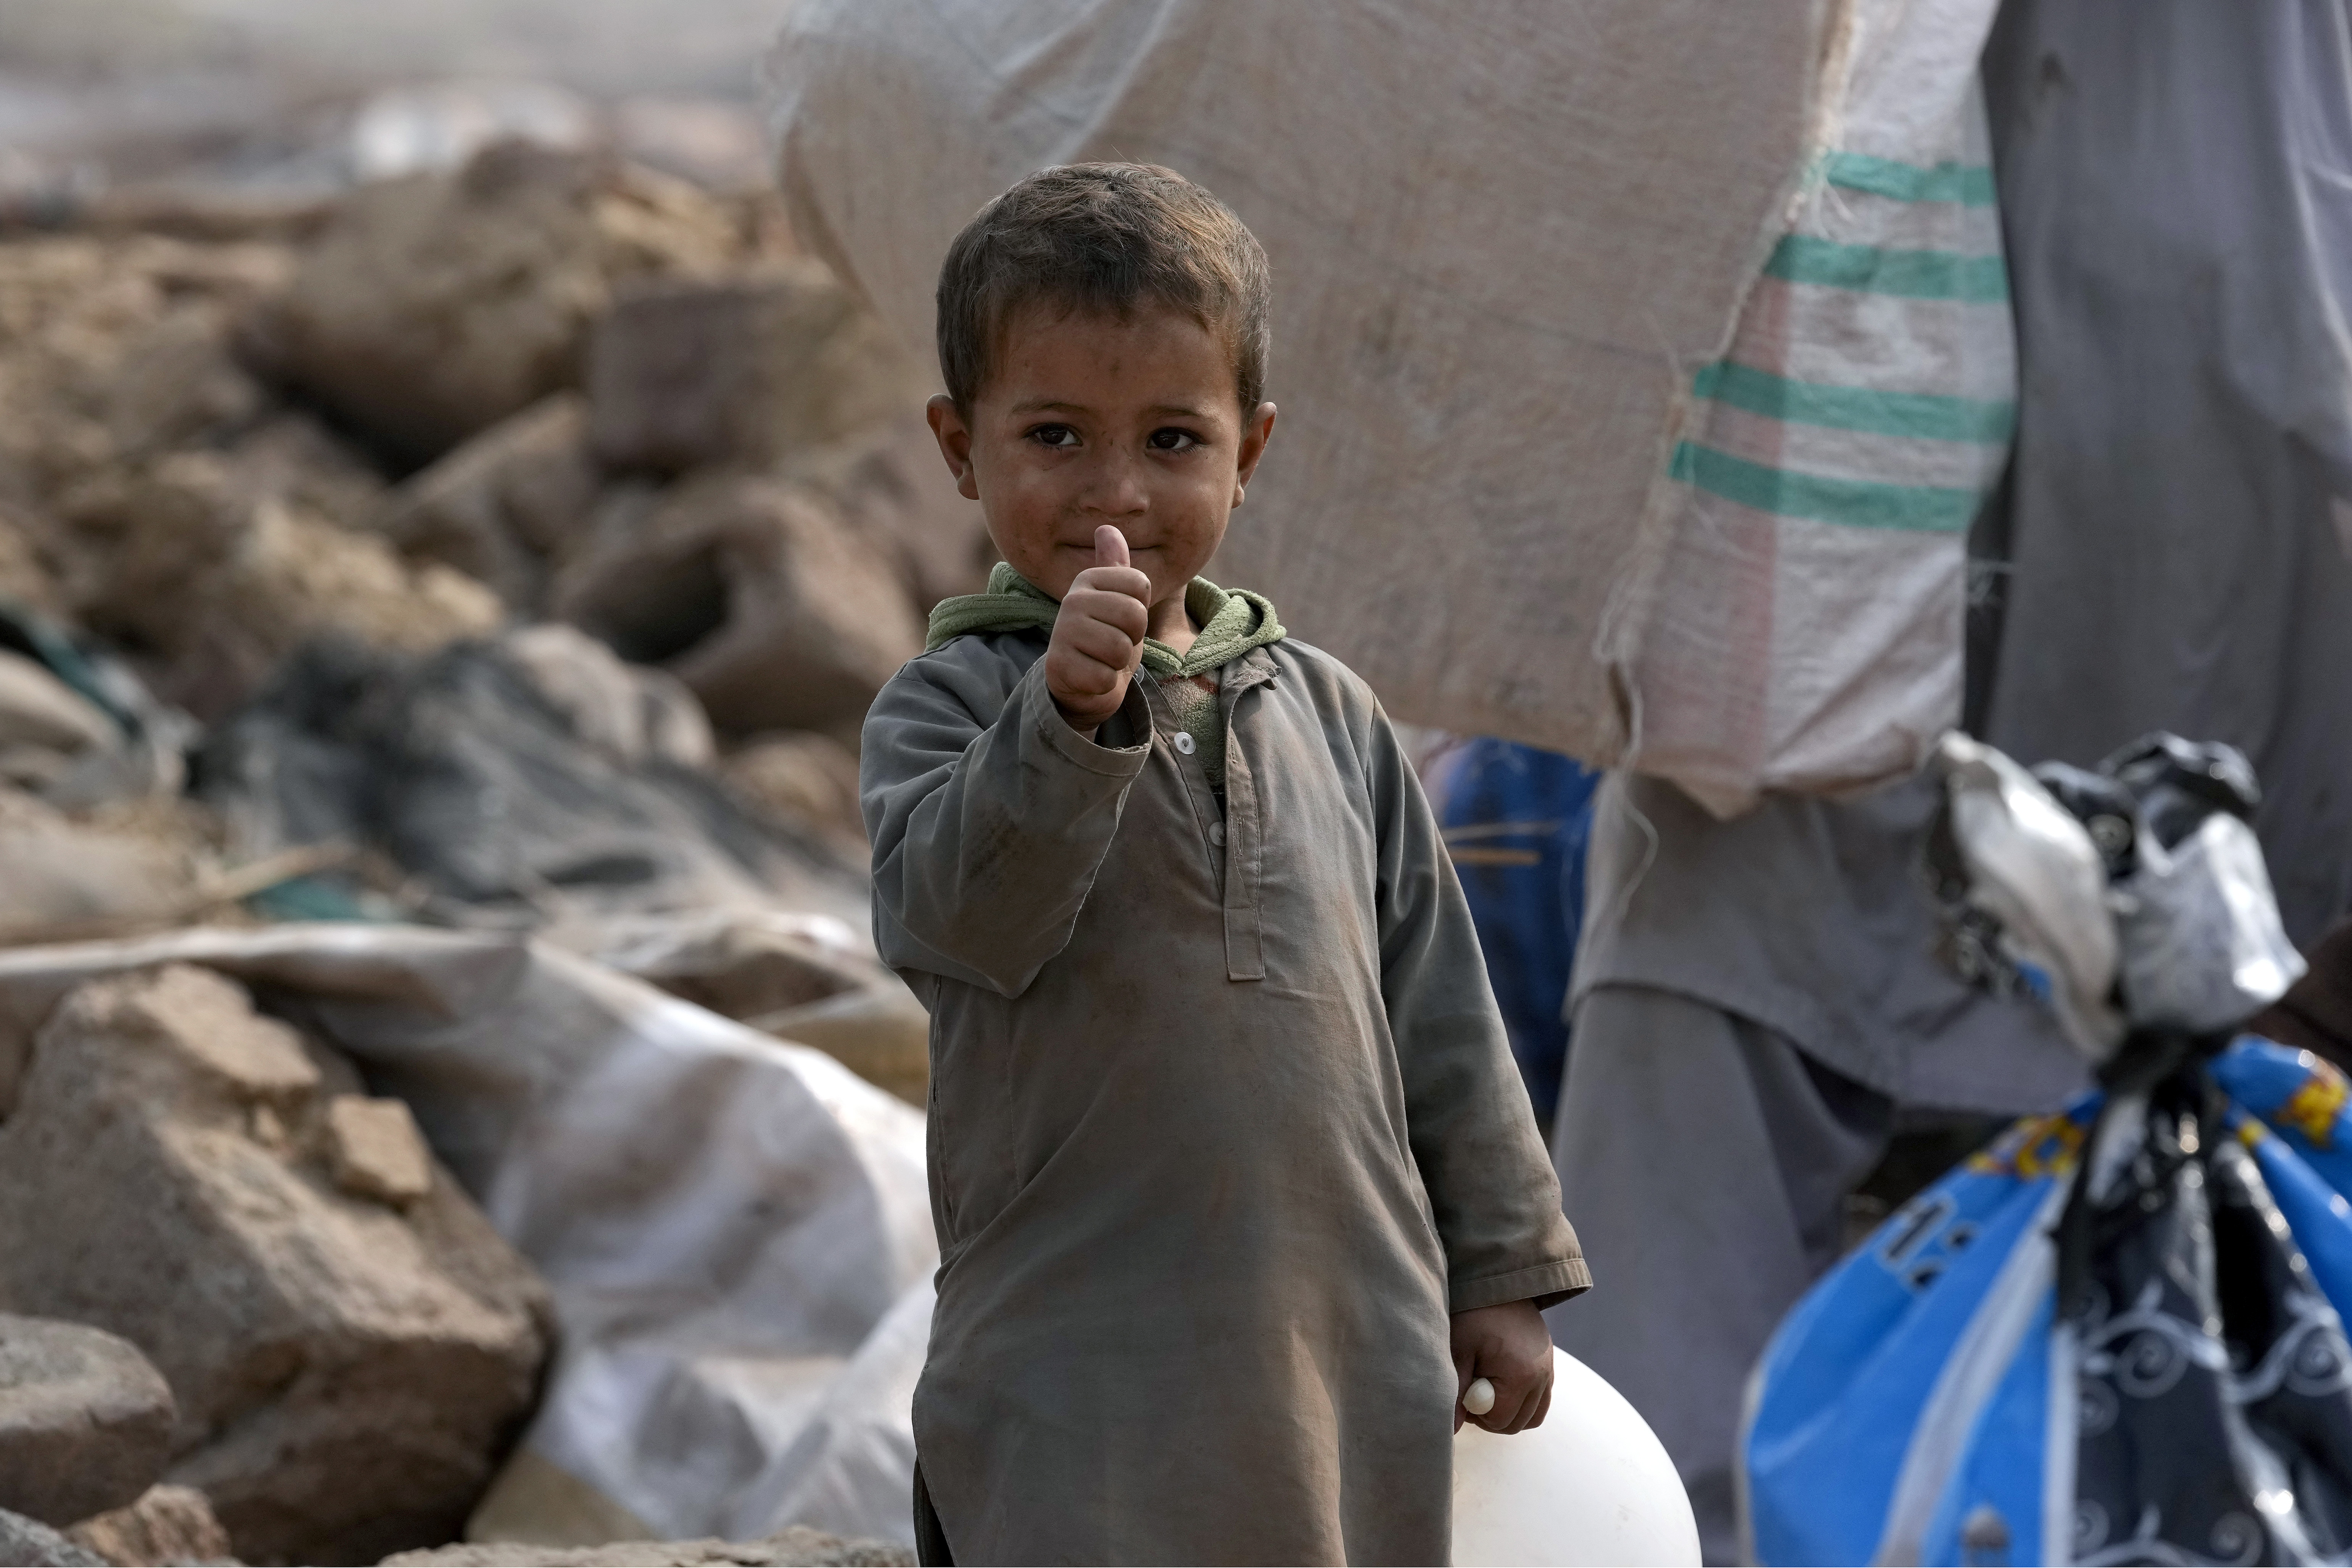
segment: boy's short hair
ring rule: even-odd
[[[938,352],[948,393],[966,418],[991,372],[1005,324],[1019,308],[1040,300],[1126,319],[1147,302],[1178,311],[1226,338],[1244,418],[1262,401],[1270,344],[1270,277],[1263,249],[1246,226],[1211,193],[1167,168],[1123,162],[1094,162],[1047,168],[1020,181],[984,206],[950,245],[941,268],[936,297]]]

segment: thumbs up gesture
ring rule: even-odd
[[[1102,524],[1095,532],[1097,564],[1079,572],[1063,598],[1045,657],[1047,687],[1060,712],[1074,727],[1089,735],[1121,706],[1149,629],[1150,581],[1145,573],[1130,565],[1127,541],[1117,528]]]

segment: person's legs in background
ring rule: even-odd
[[[1604,984],[1577,1004],[1553,1148],[1565,1203],[1594,1268],[1595,1290],[1549,1312],[1556,1342],[1624,1394],[1658,1434],[1688,1487],[1707,1563],[1739,1561],[1732,1462],[1746,1380],[1780,1317],[1844,1249],[1847,1197],[1882,1159],[1895,1122],[1892,1101],[1811,1061],[1788,1039],[1760,1025],[1669,991]]]

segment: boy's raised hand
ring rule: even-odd
[[[1465,1417],[1489,1431],[1512,1434],[1541,1424],[1549,1408],[1554,1375],[1552,1345],[1547,1323],[1531,1301],[1520,1301],[1453,1314],[1451,1318],[1451,1352],[1457,1373],[1457,1396],[1453,1427],[1457,1432]],[[1493,1405],[1483,1413],[1469,1413],[1461,1401],[1475,1381],[1483,1378],[1492,1385]]]
[[[1051,632],[1045,676],[1049,692],[1067,723],[1088,735],[1120,708],[1149,630],[1150,582],[1147,575],[1130,565],[1127,541],[1117,528],[1102,524],[1095,532],[1097,564],[1078,573],[1064,598]]]

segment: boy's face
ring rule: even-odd
[[[963,496],[981,501],[992,538],[1005,559],[1029,581],[1059,600],[1078,572],[1097,564],[1095,528],[1108,522],[1125,535],[1133,563],[1151,580],[1153,609],[1181,614],[1184,588],[1212,558],[1270,436],[1276,409],[1265,402],[1245,417],[1238,403],[1228,350],[1218,335],[1181,313],[1142,308],[1130,319],[1038,305],[1018,312],[1007,325],[993,373],[975,399],[968,423],[945,395],[930,400],[929,420]]]

